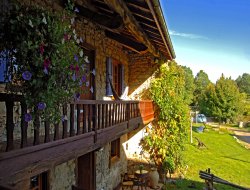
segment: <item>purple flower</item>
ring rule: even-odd
[[[75,81],[76,81],[76,74],[74,73],[72,77],[72,80]]]
[[[75,6],[74,12],[79,13],[79,9],[76,7]]]
[[[82,82],[86,82],[87,80],[86,76],[82,76],[81,82],[82,80]]]
[[[89,85],[89,81],[87,81],[86,84],[87,88]]]
[[[24,80],[30,80],[32,76],[32,74],[28,71],[24,71],[26,72],[23,72],[22,76]]]
[[[28,122],[32,120],[32,115],[28,113],[26,113],[25,116],[25,121]]]
[[[67,121],[67,116],[65,115],[63,115],[61,119],[62,122]]]
[[[46,108],[46,104],[43,102],[39,102],[37,105],[38,109],[40,110],[44,110]]]
[[[83,83],[81,79],[79,82],[79,86],[82,86]]]
[[[78,101],[80,100],[80,93],[79,92],[75,94],[74,97],[75,100]]]
[[[44,68],[43,72],[47,75],[48,75],[48,69],[46,68]]]
[[[77,55],[74,55],[74,59],[77,63],[79,60],[79,59]]]

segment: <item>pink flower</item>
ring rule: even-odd
[[[79,66],[77,64],[75,67],[75,71],[78,72],[79,70]]]
[[[42,44],[44,43],[40,44],[39,48],[40,50],[40,52],[43,56],[44,50],[44,44]]]
[[[70,70],[74,71],[72,70],[74,70],[74,65],[72,63],[70,66]]]
[[[66,34],[64,34],[64,40],[67,41],[70,39],[70,35]]]
[[[51,63],[51,61],[47,58],[45,59],[44,60],[44,64],[43,62],[44,69],[47,69],[48,71],[48,68]]]

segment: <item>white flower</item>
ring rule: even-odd
[[[90,60],[89,62],[88,56],[84,56],[84,60],[86,63],[90,63]]]
[[[45,24],[47,24],[47,22],[45,17],[43,17],[42,22]]]
[[[33,29],[33,24],[31,20],[29,20],[29,24]]]
[[[82,50],[79,52],[81,58],[82,56],[83,58],[83,50]]]

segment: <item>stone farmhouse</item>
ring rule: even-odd
[[[175,58],[175,54],[163,15],[159,0],[74,0],[75,5],[79,10],[76,14],[76,33],[84,39],[79,45],[90,60],[89,68],[92,72],[90,78],[89,93],[81,95],[81,100],[64,107],[63,112],[68,118],[59,125],[54,125],[40,122],[36,127],[24,122],[25,102],[21,95],[16,95],[5,92],[3,80],[0,87],[0,189],[37,190],[67,190],[71,189],[92,190],[113,190],[121,183],[121,174],[127,171],[127,160],[132,153],[136,152],[138,139],[132,141],[138,131],[142,131],[154,118],[153,102],[149,100],[140,99],[140,93],[148,87],[154,73],[159,67],[162,60],[166,62]],[[59,11],[64,9],[63,0],[21,0],[25,7],[34,5]],[[8,0],[3,0],[0,4],[0,11],[8,6]],[[121,97],[114,99],[114,93]]]

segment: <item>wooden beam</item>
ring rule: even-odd
[[[157,50],[143,30],[130,11],[124,1],[120,0],[104,0],[111,8],[121,16],[125,25],[128,29],[135,37],[138,41],[142,43],[148,47],[148,51],[154,55],[154,56],[159,57],[160,55],[159,51]]]
[[[138,53],[142,53],[146,51],[147,49],[147,48],[144,44],[140,43],[137,42],[131,39],[130,38],[123,35],[120,35],[120,34],[109,31],[107,31],[106,29],[105,34],[107,37],[112,39],[120,43],[124,46]]]
[[[123,21],[120,15],[116,14],[112,14],[114,15],[111,17],[108,16],[94,11],[87,8],[78,4],[76,4],[77,8],[79,9],[79,13],[76,14],[84,17],[100,25],[105,27],[106,28],[111,30],[118,29],[122,28],[123,26]]]
[[[144,1],[140,1],[130,0],[126,0],[126,4],[127,3],[132,6],[140,9],[144,11],[150,12],[150,11],[147,5]]]

